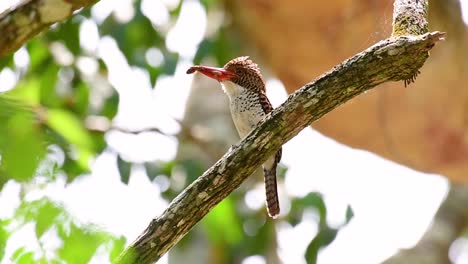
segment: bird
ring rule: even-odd
[[[243,56],[232,59],[221,68],[198,65],[190,67],[187,71],[187,75],[195,72],[199,72],[207,76],[220,82],[222,88],[229,98],[229,103],[231,115],[235,126],[241,139],[247,136],[253,128],[255,128],[264,117],[273,110],[273,108],[266,94],[266,86],[258,65],[251,60],[248,56]],[[280,211],[276,174],[277,166],[281,159],[282,153],[281,147],[274,155],[270,157],[262,164],[264,177],[267,211],[270,217],[275,218],[279,215]]]

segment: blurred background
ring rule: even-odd
[[[259,64],[267,83],[268,96],[276,108],[294,91],[347,58],[391,34],[393,0],[357,1],[341,0],[321,1],[241,0],[101,0],[62,23],[55,24],[12,54],[0,58],[0,263],[109,263],[142,232],[152,219],[160,214],[174,197],[222,156],[239,139],[230,117],[227,99],[217,82],[199,75],[185,75],[186,69],[195,64],[221,66],[234,57],[248,55]],[[279,181],[282,214],[275,220],[267,218],[262,176],[256,173],[211,212],[158,263],[233,263],[252,264],[275,263],[387,263],[468,263],[468,186],[468,84],[468,62],[467,29],[462,10],[468,13],[468,2],[464,0],[430,0],[429,29],[447,32],[447,39],[433,49],[416,82],[405,89],[403,83],[386,83],[346,103],[306,129],[284,146]],[[0,13],[11,8],[22,1],[1,0]]]

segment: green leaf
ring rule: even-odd
[[[264,252],[268,252],[274,247],[276,247],[276,241],[277,237],[275,227],[276,226],[275,221],[267,220],[264,212],[260,212],[262,213],[244,221],[244,226],[248,221],[252,224],[256,225],[258,229],[254,236],[245,236],[243,241],[244,246],[239,247],[245,250],[246,256],[251,255],[267,254]]]
[[[346,219],[345,224],[348,224],[354,216],[354,212],[352,208],[350,208],[352,207],[348,205],[346,211]]]
[[[118,154],[117,159],[117,164],[120,175],[121,181],[126,184],[128,184],[130,176],[131,170],[131,164],[128,162],[124,160]]]
[[[145,54],[147,49],[154,46],[159,47],[164,46],[165,40],[153,27],[149,19],[142,14],[140,8],[137,8],[134,18],[124,26],[122,26],[115,20],[113,16],[109,16],[100,27],[100,31],[102,35],[111,35],[117,42],[121,50],[125,56],[129,64],[144,67],[146,66]]]
[[[167,52],[163,52],[164,58],[163,68],[163,72],[168,75],[173,75],[175,72],[176,67],[179,59],[179,55],[177,53]]]
[[[157,79],[162,72],[162,71],[161,67],[155,67],[148,65],[146,65],[146,68],[150,76],[151,87],[155,87],[155,86]]]
[[[99,131],[90,131],[85,128],[82,121],[74,113],[61,109],[49,109],[47,117],[47,123],[52,130],[49,130],[47,135],[50,142],[53,142],[62,148],[66,154],[64,163],[61,168],[66,174],[68,182],[72,182],[79,175],[89,171],[89,161],[97,152],[101,152],[106,147],[106,143],[104,139],[104,133]],[[75,149],[69,147],[70,145],[75,146]]]
[[[63,227],[59,227],[59,235],[63,241],[62,247],[58,249],[58,255],[68,263],[88,263],[89,261],[94,255],[99,247],[103,246],[109,253],[109,259],[115,259],[119,253],[123,250],[125,243],[125,237],[116,238],[106,232],[100,231],[94,226],[90,225],[82,226],[73,223],[65,228]]]
[[[35,228],[36,236],[38,239],[49,229],[55,224],[56,224],[57,218],[58,217],[63,214],[63,209],[57,206],[53,203],[50,201],[48,201],[41,206],[38,211]]]
[[[98,247],[108,239],[110,238],[99,232],[95,232],[83,228],[79,228],[76,224],[71,224],[70,229],[69,235],[62,237],[63,241],[62,247],[58,249],[58,255],[68,263],[81,264],[88,263],[95,253]]]
[[[39,77],[40,97],[41,104],[45,106],[52,107],[59,107],[63,100],[57,95],[56,88],[56,84],[58,77],[59,67],[55,63],[51,62],[45,68],[41,73]]]
[[[311,241],[306,250],[305,256],[308,264],[313,264],[317,263],[317,257],[320,250],[322,248],[329,245],[336,237],[338,230],[336,229],[329,228],[325,228],[319,231],[319,232],[312,241]]]
[[[64,42],[64,44],[72,54],[73,53],[75,56],[80,54],[81,52],[80,46],[79,31],[80,22],[83,20],[83,16],[78,15],[62,23],[58,24],[57,28],[52,30],[46,35],[49,41],[59,41]]]
[[[241,44],[240,46],[239,38],[235,38],[230,31],[228,31],[226,27],[221,27],[214,40],[213,51],[215,57],[219,65],[223,65],[232,58],[235,56],[233,55],[240,51]]]
[[[101,110],[101,112],[100,114],[106,117],[111,120],[113,119],[116,114],[118,110],[119,98],[119,96],[117,92],[114,92],[111,97],[107,98],[104,105]]]
[[[169,177],[171,176],[175,166],[176,166],[176,164],[175,160],[171,160],[173,161],[170,161],[163,163],[160,167],[161,174],[165,175]]]
[[[38,239],[49,229],[54,227],[62,241],[61,246],[54,253],[59,258],[49,259],[43,255],[35,258],[32,263],[88,263],[99,247],[103,246],[109,254],[109,258],[113,258],[123,249],[125,242],[125,237],[116,238],[107,232],[100,231],[96,226],[86,225],[85,226],[74,223],[72,218],[65,210],[62,206],[47,198],[27,202],[23,201],[16,211],[14,216],[15,224],[19,226],[23,226],[29,223],[36,223],[36,235]],[[26,263],[30,263],[26,261],[31,261],[33,256],[29,253],[27,248],[20,248],[15,251],[12,258],[18,263],[20,259]],[[2,226],[0,220],[0,232]],[[46,251],[47,254],[52,252]]]
[[[80,175],[85,172],[88,171],[86,168],[82,168],[76,161],[67,156],[65,159],[65,161],[62,167],[62,170],[66,173],[67,179],[67,183],[69,183],[71,182]]]
[[[179,161],[178,165],[181,165],[185,171],[187,176],[187,180],[188,182],[192,182],[198,178],[205,170],[205,168],[201,161],[195,160],[189,159],[191,160],[183,160]]]
[[[42,39],[36,38],[28,42],[27,47],[28,52],[30,57],[30,71],[32,72],[41,71],[45,68],[43,67],[42,67],[44,62],[50,59],[51,59],[51,55],[47,46]]]
[[[293,225],[295,225],[300,222],[301,217],[304,209],[312,207],[318,211],[320,219],[319,220],[319,225],[326,225],[327,211],[326,206],[324,202],[321,194],[313,192],[308,194],[301,198],[293,199],[291,203],[291,211],[288,217],[288,221]]]
[[[70,143],[76,146],[81,149],[88,150],[93,150],[93,142],[91,137],[87,130],[84,127],[81,121],[74,115],[72,113],[62,109],[49,109],[47,113],[47,122],[50,128],[51,128],[66,139]]]
[[[5,120],[0,120],[0,130],[5,140],[0,141],[0,151],[2,154],[2,158],[0,162],[0,170],[5,172],[7,176],[20,182],[29,181],[34,174],[39,164],[46,152],[46,147],[43,141],[43,137],[39,128],[34,122],[33,117],[30,115],[22,113],[18,113]]]
[[[216,6],[216,4],[220,1],[216,0],[200,0],[200,2],[207,10],[211,9],[211,8]]]
[[[153,181],[157,176],[162,174],[160,167],[160,165],[155,162],[145,162],[144,165],[146,172],[147,175],[150,180]]]
[[[209,237],[210,237],[210,241],[220,242],[221,241],[225,241],[230,244],[233,245],[237,244],[243,237],[243,232],[241,223],[235,209],[234,203],[232,198],[228,197],[229,198],[225,199],[214,208],[210,213],[206,215],[202,222]]]
[[[80,149],[78,153],[78,158],[77,156],[76,162],[79,167],[85,171],[88,171],[89,169],[89,160],[93,157],[94,153],[91,151],[87,149]]]
[[[37,263],[34,259],[34,253],[32,252],[27,252],[21,255],[16,259],[16,263],[19,264],[33,264]]]
[[[206,39],[202,40],[198,47],[197,51],[194,57],[193,63],[196,65],[201,64],[203,59],[211,55],[212,55],[214,47],[214,42],[210,39]]]
[[[117,238],[112,240],[110,253],[109,257],[111,262],[115,261],[119,256],[121,252],[125,249],[125,245],[126,241],[125,237],[121,236],[123,237]]]
[[[63,261],[62,261],[55,259],[56,260],[52,259],[49,259],[45,257],[40,258],[38,261],[35,262],[38,264],[63,264]]]
[[[86,114],[88,110],[89,104],[89,94],[90,88],[88,84],[81,80],[80,79],[76,85],[74,85],[74,94],[72,107],[74,111],[74,112],[78,113],[79,116],[84,117]]]
[[[17,209],[16,208],[14,219],[20,226],[25,224],[29,222],[48,222],[60,218],[60,221],[63,222],[69,218],[62,206],[59,205],[51,200],[47,198],[42,198],[37,200],[31,201],[23,201]],[[43,226],[38,229],[46,230],[45,226],[50,224],[43,223],[38,224]]]
[[[21,102],[30,106],[38,106],[40,103],[40,81],[37,77],[32,77],[21,80],[15,88],[5,93],[4,95],[9,97],[9,98],[17,100]]]
[[[98,152],[102,152],[107,146],[107,142],[105,141],[104,132],[98,131],[92,131],[90,132],[92,139],[93,143],[94,151]]]
[[[7,138],[8,126],[6,125],[9,119],[16,115],[21,115],[33,117],[34,115],[31,108],[25,104],[18,100],[13,97],[0,94],[0,146],[8,140]]]
[[[41,203],[42,203],[40,199],[35,201],[29,202],[22,202],[18,208],[16,209],[14,218],[18,223],[21,226],[27,223],[28,222],[35,221],[38,209],[39,208]]]
[[[184,1],[179,1],[178,5],[172,10],[170,10],[170,16],[173,18],[178,17],[180,13],[183,2]],[[203,2],[205,1],[202,1],[202,4],[204,4]],[[211,0],[207,0],[209,1]],[[217,0],[213,0],[215,1]]]
[[[288,171],[288,167],[283,164],[280,163],[277,168],[277,175],[278,175],[277,177],[281,179],[284,179]]]
[[[325,203],[321,194],[317,193],[309,193],[302,199],[301,200],[302,205],[305,207],[311,206],[316,208],[318,210],[320,217],[320,223],[324,223],[326,224],[327,211]]]
[[[0,73],[5,67],[9,67],[12,68],[14,63],[13,62],[13,54],[10,54],[5,56],[1,58],[0,59]]]
[[[10,234],[9,233],[6,228],[8,221],[2,220],[0,220],[0,263],[3,258],[5,254],[5,250],[7,242],[8,239]]]
[[[11,259],[14,260],[18,259],[19,257],[25,253],[26,249],[25,247],[21,247],[17,249],[16,249],[14,253],[12,254]]]
[[[194,58],[194,64],[199,64],[207,57],[213,56],[216,60],[218,65],[223,65],[238,53],[239,53],[241,46],[237,37],[224,27],[221,27],[219,31],[212,37],[207,39],[202,40],[198,47],[197,51]]]

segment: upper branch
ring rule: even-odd
[[[119,258],[118,263],[154,263],[173,246],[199,221],[217,204],[233,191],[261,164],[285,143],[314,121],[338,106],[361,93],[387,81],[407,80],[416,74],[427,58],[428,51],[433,47],[435,43],[443,38],[444,33],[434,32],[418,36],[405,36],[384,40],[345,61],[314,81],[308,84],[289,96],[285,103],[276,109],[243,140],[235,146],[216,163],[175,198],[161,216],[154,219],[147,228],[137,239]]]
[[[392,36],[413,35],[421,35],[428,32],[428,24],[427,20],[428,8],[428,0],[394,0],[393,23]]]
[[[0,39],[0,57],[4,56],[15,51],[30,39],[54,23],[62,21],[69,18],[76,11],[94,4],[98,0],[26,0],[19,5],[7,10],[0,15],[0,31],[2,36]]]

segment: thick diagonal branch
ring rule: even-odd
[[[438,32],[434,32],[418,36],[391,38],[380,42],[340,64],[327,73],[290,95],[286,102],[276,109],[255,129],[241,142],[236,145],[215,164],[174,199],[162,215],[154,219],[147,228],[137,239],[121,256],[117,263],[154,263],[173,246],[217,204],[233,191],[261,164],[285,143],[314,121],[338,106],[356,96],[384,82],[405,80],[415,75],[426,60],[428,52],[436,42],[442,39],[445,34]]]
[[[53,24],[67,19],[73,15],[76,10],[90,6],[98,0],[27,0],[16,6],[7,10],[0,15],[0,30],[1,34],[0,43],[0,57],[4,56],[15,51],[30,39]]]

